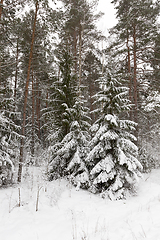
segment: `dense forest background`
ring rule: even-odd
[[[159,1],[145,0],[112,0],[116,10],[117,24],[109,32],[109,36],[104,36],[101,31],[97,29],[97,22],[104,13],[96,13],[97,0],[92,1],[82,0],[66,0],[52,1],[52,8],[49,0],[0,0],[0,179],[1,186],[12,179],[12,168],[15,167],[17,174],[18,182],[21,182],[23,166],[47,164],[48,170],[48,176],[49,180],[66,175],[72,176],[73,183],[80,182],[81,186],[87,188],[91,183],[92,192],[104,192],[110,188],[110,197],[115,188],[115,183],[126,174],[132,178],[143,165],[143,172],[159,165],[160,119],[160,89],[159,85],[160,71],[160,36],[158,19],[160,10]],[[131,189],[131,180],[125,179],[123,186]],[[122,190],[121,183],[118,187]]]

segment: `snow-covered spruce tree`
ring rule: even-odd
[[[83,131],[83,132],[87,139],[89,139],[90,135],[89,133],[89,129],[91,126],[91,118],[89,116],[89,109],[90,108],[86,107],[86,102],[83,96],[84,95],[81,95],[76,97],[74,105],[72,111],[72,117],[73,121],[77,121],[79,124],[81,131]]]
[[[53,83],[53,87],[52,98],[50,98],[50,106],[53,111],[48,111],[52,120],[51,130],[48,139],[50,140],[49,155],[49,167],[48,171],[49,179],[51,180],[55,178],[64,176],[69,175],[75,185],[84,185],[85,177],[87,173],[87,170],[83,161],[85,158],[85,154],[87,145],[86,130],[90,128],[89,121],[90,119],[87,114],[87,109],[85,106],[83,97],[81,94],[81,86],[80,82],[73,69],[73,58],[70,52],[70,46],[65,37],[63,43],[59,44],[56,54],[58,60],[59,70],[60,70],[58,79]]]
[[[88,141],[83,131],[82,132],[80,126],[77,121],[73,121],[71,125],[70,131],[64,138],[61,142],[56,144],[50,148],[53,157],[51,162],[49,166],[49,179],[52,180],[58,177],[62,177],[66,175],[68,175],[72,182],[75,186],[84,188],[88,188],[89,184],[89,175],[88,170],[85,163],[85,159],[88,151]]]
[[[68,45],[64,43],[64,46],[60,45],[57,47],[59,47],[56,53],[58,58],[59,74],[58,79],[56,76],[52,79],[51,79],[53,82],[51,86],[49,91],[48,106],[44,112],[43,110],[43,117],[45,121],[45,128],[47,128],[49,135],[48,139],[50,140],[51,144],[55,143],[55,141],[62,141],[63,138],[68,134],[70,129],[70,125],[73,120],[72,116],[73,108],[76,99],[76,95],[77,87],[75,74],[72,72],[73,62],[71,55],[70,57],[69,49]]]
[[[130,106],[129,102],[126,96],[128,92],[128,89],[120,85],[120,76],[118,76],[108,69],[104,76],[98,81],[102,90],[95,95],[95,103],[100,106],[96,111],[100,117],[92,127],[97,132],[90,143],[91,149],[87,157],[86,161],[89,165],[91,181],[91,185],[90,190],[95,193],[100,193],[102,197],[108,197],[111,199],[121,199],[136,191],[136,184],[141,175],[140,170],[142,167],[137,158],[138,154],[138,149],[134,142],[136,142],[135,136],[129,132],[135,130],[136,123],[129,120],[120,120],[118,117],[118,113],[125,110],[129,110]]]
[[[14,169],[15,159],[17,154],[18,144],[18,140],[20,137],[20,135],[18,133],[19,128],[16,125],[9,117],[5,116],[4,112],[1,112],[0,115],[0,186],[5,185],[6,185],[12,182],[13,173]]]

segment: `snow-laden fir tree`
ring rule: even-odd
[[[4,112],[1,112],[0,115],[0,186],[8,184],[12,182],[12,180],[14,169],[15,160],[17,156],[18,146],[18,140],[20,137],[20,135],[18,133],[19,128],[9,117],[5,116]]]
[[[66,175],[68,175],[74,185],[78,187],[87,188],[89,185],[89,175],[88,170],[85,163],[85,159],[88,151],[88,141],[83,131],[82,132],[80,126],[77,121],[73,121],[71,125],[70,131],[64,138],[60,143],[56,143],[54,146],[50,147],[50,151],[52,152],[52,159],[49,166],[49,179],[51,180],[58,177],[62,177]]]
[[[142,167],[137,158],[138,154],[138,149],[134,142],[136,142],[136,138],[132,133],[135,129],[136,123],[129,120],[121,120],[118,118],[118,114],[123,111],[130,109],[130,104],[126,96],[128,93],[128,89],[120,84],[121,77],[117,75],[112,71],[108,69],[104,76],[98,81],[101,89],[95,96],[95,102],[98,107],[96,111],[100,117],[92,127],[96,132],[90,143],[91,149],[87,157],[86,161],[89,165],[91,182],[90,190],[95,193],[100,193],[102,197],[108,197],[111,199],[120,199],[124,198],[129,194],[135,192],[139,177],[141,176],[140,170]]]
[[[77,87],[75,75],[72,71],[73,61],[71,56],[70,55],[69,51],[68,46],[64,46],[60,45],[59,50],[57,54],[59,58],[58,60],[59,70],[59,74],[58,79],[56,76],[52,78],[53,83],[50,89],[49,95],[48,106],[43,112],[44,126],[48,131],[49,133],[49,138],[51,142],[55,140],[56,141],[60,141],[64,138],[66,134],[68,134],[70,129],[70,125],[73,120],[72,116],[73,114],[73,107],[75,103],[76,99],[76,95]]]
[[[51,115],[52,117],[52,126],[51,133],[49,137],[50,141],[49,154],[50,161],[49,168],[49,179],[51,180],[57,177],[68,175],[72,178],[72,182],[76,185],[84,185],[88,178],[87,168],[85,166],[84,160],[86,155],[88,130],[90,127],[88,114],[88,110],[85,106],[85,102],[83,97],[81,93],[81,84],[77,77],[73,68],[73,63],[74,63],[72,55],[70,53],[70,45],[65,37],[63,43],[61,43],[58,50],[57,54],[59,66],[60,73],[59,78],[54,84],[53,89],[53,99],[51,103],[52,107]]]

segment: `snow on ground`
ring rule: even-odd
[[[145,174],[143,179],[141,180],[137,195],[126,200],[114,201],[103,199],[98,196],[82,190],[78,191],[65,180],[60,180],[48,182],[43,179],[40,169],[36,168],[31,168],[29,172],[25,170],[24,178],[22,183],[9,188],[0,189],[0,240],[87,240],[147,240],[160,240],[160,169],[154,170],[149,174]],[[36,211],[36,205],[38,189],[39,189],[38,211]],[[19,200],[19,191],[21,200]],[[21,206],[19,207],[19,202]]]

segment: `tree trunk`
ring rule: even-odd
[[[36,3],[36,8],[34,22],[32,36],[31,46],[30,50],[29,61],[27,75],[26,83],[25,87],[24,98],[23,115],[22,130],[22,136],[20,148],[20,156],[19,161],[18,178],[18,182],[21,182],[22,172],[23,156],[24,141],[25,133],[26,114],[27,101],[28,93],[28,89],[30,76],[30,72],[32,59],[33,53],[33,49],[35,34],[36,24],[38,9],[38,0]]]
[[[133,43],[134,43],[133,47],[133,51],[134,65],[133,79],[134,91],[133,98],[134,96],[134,120],[137,124],[138,122],[138,104],[137,89],[137,50],[136,35],[136,26],[134,23],[133,30]],[[137,145],[138,143],[138,125],[135,131],[135,135],[137,139]]]
[[[37,123],[38,135],[39,140],[40,138],[40,102],[41,92],[40,92],[38,79],[36,79],[36,109]]]
[[[31,148],[31,153],[34,158],[34,149],[35,145],[34,147],[35,141],[34,137],[35,135],[35,124],[34,117],[35,109],[35,105],[34,90],[34,83],[33,68],[32,71],[32,133]]]
[[[136,42],[136,27],[134,23],[133,30],[133,39],[134,45],[133,49],[134,65],[133,83],[134,85],[134,107],[135,105],[134,110],[134,120],[137,124],[138,122],[138,113],[137,115],[138,108],[137,93],[137,62],[136,47],[137,49]]]
[[[15,79],[14,95],[14,99],[16,100],[17,89],[17,85],[18,73],[18,64],[19,50],[19,45],[18,47],[19,43],[18,44],[19,40],[17,37],[17,46],[16,59],[16,66]]]
[[[48,90],[47,88],[46,99],[46,108],[48,108],[48,99],[49,97]]]
[[[74,29],[73,38],[73,48],[74,62],[74,69],[76,75],[77,72],[77,33],[76,29]]]
[[[102,77],[104,73],[104,62],[105,60],[104,53],[103,40],[102,41]]]
[[[3,0],[1,0],[0,5],[0,31],[2,26],[1,24],[2,12],[3,6],[2,8],[3,4]],[[0,60],[0,87],[1,85],[1,58]],[[1,31],[0,34],[2,34]]]
[[[2,8],[3,4],[3,0],[1,0],[0,5],[0,22],[1,20],[2,13],[2,9],[3,7]]]
[[[40,113],[41,99],[40,101],[41,97],[41,90],[39,90],[39,94],[38,103],[38,136],[41,141],[41,129],[40,131],[41,124],[40,117],[41,117]]]
[[[93,101],[94,103],[93,98],[93,96],[95,92],[94,82],[93,81],[91,77],[89,80],[89,96],[90,110],[90,114],[92,122],[92,125],[95,121],[95,115],[92,111],[94,110]]]
[[[127,31],[127,51],[128,57],[127,55],[128,59],[128,73],[129,87],[129,99],[132,105],[133,102],[132,95],[132,84],[131,69],[131,64],[130,53],[129,40],[128,29]],[[132,112],[132,108],[131,106],[130,115],[130,120],[133,120]]]
[[[82,45],[83,31],[83,25],[80,24],[79,37],[79,80],[78,85],[79,97],[81,94],[81,88],[80,90],[81,83],[81,79],[82,65]]]

